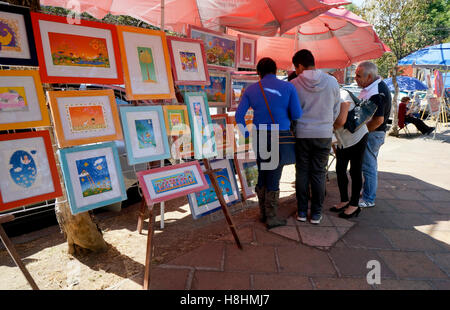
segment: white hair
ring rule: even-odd
[[[363,70],[364,77],[366,77],[370,74],[374,79],[378,74],[378,70],[377,67],[374,63],[367,61],[365,61],[361,63],[357,66]]]

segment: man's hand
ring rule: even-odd
[[[375,131],[382,123],[383,125],[384,120],[384,116],[378,116],[374,117],[366,124],[369,131],[370,132]]]

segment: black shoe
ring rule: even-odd
[[[348,219],[348,218],[357,217],[361,211],[361,207],[357,207],[359,208],[354,211],[354,212],[350,214],[346,214],[345,212],[341,212],[338,216],[341,218]]]
[[[427,132],[426,134],[429,135],[435,130],[435,127],[431,127]]]
[[[335,212],[340,212],[344,210],[348,207],[350,203],[347,203],[347,204],[340,208],[333,207],[329,209],[330,211]]]

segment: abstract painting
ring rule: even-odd
[[[30,128],[35,127],[50,126],[50,120],[48,115],[46,103],[44,94],[38,71],[34,70],[0,70],[0,130],[19,129]]]
[[[120,108],[120,112],[127,151],[127,158],[130,165],[170,158],[170,154],[163,111],[161,106],[129,106]]]
[[[73,147],[59,150],[59,155],[70,206],[72,214],[76,214],[122,201],[127,198],[119,157],[116,145],[112,142],[106,142],[93,145]]]
[[[50,138],[49,131],[39,131],[0,135],[0,212],[20,206],[24,206],[58,197],[62,195],[57,169]]]
[[[175,93],[165,32],[129,26],[117,26],[119,42],[124,69],[125,87],[128,100],[163,99],[170,99],[175,98]]]
[[[148,206],[152,206],[155,203],[172,199],[183,196],[203,190],[208,187],[205,177],[197,161],[193,161],[180,164],[137,172],[139,184],[144,194]]]

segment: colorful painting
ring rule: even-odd
[[[150,148],[154,148],[156,147],[156,143],[153,125],[151,119],[147,119],[143,120],[135,120],[136,132],[138,140],[138,143],[139,149]]]
[[[0,110],[1,112],[24,111],[28,111],[28,106],[26,101],[25,88],[23,87],[0,87]]]
[[[19,26],[17,21],[10,19],[0,18],[0,49],[4,51],[8,51],[21,52],[20,40],[19,35]]]
[[[180,129],[181,130],[185,128],[183,128],[185,118],[184,111],[182,110],[169,110],[168,113],[169,127],[171,131]]]
[[[182,68],[183,71],[190,72],[198,72],[198,66],[197,62],[196,55],[195,53],[182,51],[180,53],[180,57]]]
[[[257,165],[256,161],[252,162],[244,162],[243,165],[245,175],[248,187],[253,187],[256,185],[258,177],[258,172]]]
[[[11,177],[15,184],[24,188],[28,188],[32,186],[36,179],[37,173],[37,167],[32,155],[36,154],[36,150],[32,150],[31,154],[27,152],[22,150],[18,150],[13,153],[10,159],[9,164],[11,165],[11,169],[9,171]]]
[[[235,58],[236,50],[236,41],[222,36],[211,33],[200,31],[195,29],[191,29],[190,37],[194,39],[201,39],[204,43],[207,63],[211,65],[215,65],[223,67],[235,68],[236,66]]]
[[[66,106],[68,117],[70,121],[71,127],[72,132],[78,132],[96,130],[103,129],[107,128],[107,124],[105,120],[104,110],[102,105],[84,105],[70,106]]]
[[[242,60],[247,61],[251,61],[252,59],[252,44],[250,43],[244,42],[243,45],[243,51]]]
[[[209,106],[229,106],[229,99],[228,101],[229,94],[229,75],[225,72],[210,71],[209,76],[210,84],[201,86],[199,85],[180,85],[179,88],[182,94],[186,92],[197,92],[204,91],[207,96]]]
[[[188,170],[187,171],[180,173],[173,174],[165,177],[152,180],[152,185],[154,190],[156,194],[159,194],[173,191],[177,191],[186,187],[193,185],[198,184],[198,182],[194,175],[192,171]]]
[[[143,47],[137,47],[138,56],[141,73],[143,82],[150,83],[157,83],[157,79],[156,74],[154,60],[152,50],[151,48]]]
[[[231,107],[229,111],[235,111],[241,99],[241,97],[244,93],[248,86],[249,86],[257,82],[258,82],[259,78],[256,76],[252,76],[244,77],[238,76],[237,78],[232,76],[231,79],[231,92],[232,96],[231,101]]]
[[[204,175],[208,183],[209,187],[208,189],[195,193],[196,198],[198,207],[214,202],[218,200],[217,196],[211,182],[209,175]],[[231,183],[227,168],[223,168],[222,170],[216,173],[216,178],[224,196],[233,196],[233,191]]]
[[[112,191],[111,180],[105,155],[104,156],[94,157],[81,160],[76,160],[76,165],[79,177],[83,197],[87,197],[103,193],[104,192]]]
[[[226,142],[227,135],[226,126],[226,119],[224,118],[214,118],[214,116],[212,116],[212,122],[213,124],[217,124],[220,127],[216,127],[216,125],[214,129],[216,140],[216,141],[220,142],[222,142],[222,144],[223,146]],[[222,140],[220,141],[220,137],[222,137]]]

